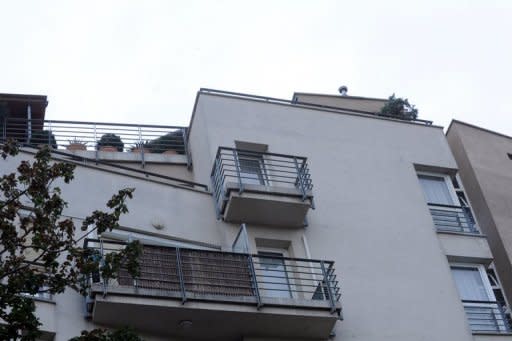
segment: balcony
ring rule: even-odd
[[[91,319],[96,323],[114,327],[128,325],[140,330],[168,336],[217,340],[238,340],[245,336],[327,339],[341,312],[338,281],[334,272],[333,262],[317,260],[275,257],[235,253],[144,245],[140,263],[141,276],[133,280],[123,269],[116,280],[103,279],[93,275],[92,294],[95,298]],[[119,243],[94,240],[87,240],[88,247],[100,247],[101,253],[113,252],[120,247]]]
[[[97,160],[107,160],[121,162],[140,162],[143,167],[145,163],[184,163],[191,164],[187,147],[187,128],[174,126],[128,124],[46,120],[6,117],[0,123],[0,136],[3,142],[8,138],[15,138],[20,144],[32,146],[49,145],[58,153],[60,152]]]
[[[314,207],[312,190],[313,186],[306,158],[304,157],[262,152],[258,152],[224,147],[219,147],[211,174],[211,179],[217,214],[218,218],[229,222],[294,227],[301,227],[305,225],[306,215],[309,209]]]
[[[493,301],[482,301],[462,300],[470,328],[475,333],[481,333],[504,334],[512,332],[510,315],[506,313],[505,309],[499,302]]]
[[[470,208],[466,206],[458,206],[428,203],[429,208],[435,225],[438,231],[447,232],[467,233],[472,234],[481,234],[476,227],[476,224],[472,214]]]

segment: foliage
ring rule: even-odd
[[[54,135],[51,131],[45,130],[41,130],[37,131],[32,131],[32,136],[30,141],[32,145],[49,145],[53,148],[56,149],[57,147],[57,143]]]
[[[35,307],[33,295],[44,293],[59,294],[70,288],[85,294],[89,281],[83,279],[94,271],[98,271],[106,277],[115,277],[121,265],[126,266],[131,276],[137,276],[138,272],[137,258],[141,255],[141,247],[136,241],[115,255],[101,261],[98,257],[91,257],[91,250],[79,246],[81,240],[94,231],[100,234],[118,227],[121,214],[128,212],[126,201],[132,197],[134,189],[129,188],[120,190],[107,203],[108,212],[96,210],[84,219],[80,227],[82,233],[77,233],[77,228],[71,218],[62,215],[67,203],[61,196],[61,190],[57,183],[67,184],[74,179],[74,165],[66,163],[52,161],[50,149],[45,147],[37,152],[33,160],[21,161],[15,172],[4,174],[0,180],[0,319],[6,323],[0,323],[0,340],[34,341],[40,333],[39,329],[40,323],[34,314]],[[10,140],[1,147],[1,155],[3,159],[16,156],[19,151],[14,141]]]
[[[70,339],[69,341],[143,341],[131,328],[123,328],[112,332],[106,330],[98,329],[91,331],[82,331],[81,336]]]
[[[150,147],[150,141],[147,141],[143,142],[137,142],[133,144],[132,150],[141,149],[149,149]]]
[[[72,138],[74,139],[68,140],[69,144],[75,144],[86,145],[86,142],[85,141],[80,139],[76,137]]]
[[[97,149],[100,149],[100,147],[107,146],[115,147],[119,152],[122,152],[124,148],[124,144],[119,136],[115,134],[111,133],[107,133],[103,135],[102,135],[100,139],[97,143]]]
[[[184,154],[184,136],[182,130],[176,130],[161,136],[153,140],[148,143],[148,147],[152,153],[162,153],[168,150],[175,150],[179,154]]]
[[[389,116],[395,118],[409,120],[413,120],[417,118],[418,112],[414,105],[411,105],[408,100],[409,99],[396,98],[394,93],[388,99],[388,101],[382,108],[379,114],[385,116]]]

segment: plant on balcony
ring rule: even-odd
[[[117,151],[122,152],[124,148],[124,144],[119,136],[115,134],[111,133],[107,133],[103,135],[102,135],[100,139],[97,143],[97,149],[101,151],[106,151],[115,152]]]
[[[392,94],[388,99],[387,103],[383,106],[378,114],[379,115],[400,119],[405,120],[413,120],[417,118],[418,113],[418,109],[413,105],[409,103],[408,99],[399,98],[395,97],[395,94]]]
[[[38,131],[33,131],[32,134],[30,141],[30,144],[36,146],[48,145],[52,148],[57,149],[57,143],[54,135],[51,131],[45,130],[40,130]]]
[[[147,153],[151,153],[151,150],[149,146],[150,141],[145,141],[147,142],[138,142],[134,143],[133,147],[131,147],[131,152],[136,153],[143,153],[141,152]]]
[[[84,219],[81,226],[75,226],[75,220],[61,214],[68,203],[61,197],[61,190],[57,184],[65,186],[73,179],[75,166],[52,159],[50,149],[46,147],[39,150],[34,156],[34,160],[24,161],[11,173],[6,174],[0,178],[0,221],[1,225],[0,244],[0,315],[0,340],[12,340],[33,341],[39,339],[41,323],[35,313],[35,296],[47,293],[53,295],[72,289],[87,295],[89,282],[83,278],[89,278],[94,271],[98,271],[105,278],[115,278],[122,265],[127,269],[132,277],[139,276],[138,259],[141,255],[141,245],[137,242],[129,243],[125,248],[109,257],[105,257],[100,261],[99,257],[90,257],[91,249],[84,249],[82,236],[92,232],[100,234],[118,228],[120,216],[128,211],[126,201],[132,197],[134,189],[126,188],[113,195],[106,205],[107,211],[96,210]],[[10,159],[17,156],[20,148],[10,139],[1,148],[2,159]],[[85,340],[122,340],[109,338],[103,331],[97,331],[97,339],[91,338]]]
[[[87,143],[77,138],[72,139],[74,140],[69,140],[69,143],[66,147],[67,150],[74,151],[83,151],[87,150]]]
[[[152,153],[175,154],[184,154],[184,135],[182,130],[176,130],[161,136],[153,140],[148,143],[148,147]]]

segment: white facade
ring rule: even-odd
[[[485,327],[486,331],[472,331],[462,300],[496,301],[485,271],[493,260],[485,237],[469,222],[452,223],[453,214],[461,204],[452,180],[457,172],[457,167],[441,127],[383,118],[377,116],[216,92],[199,92],[188,132],[188,148],[193,166],[188,170],[185,156],[176,155],[172,167],[158,166],[159,173],[207,185],[209,190],[128,173],[122,174],[92,164],[77,167],[75,180],[64,188],[63,195],[70,203],[65,213],[79,220],[94,209],[101,208],[112,193],[124,187],[135,187],[134,199],[129,202],[130,213],[121,219],[122,231],[115,231],[115,238],[140,238],[155,244],[231,252],[241,224],[246,223],[249,252],[303,259],[332,260],[341,290],[342,320],[335,322],[337,315],[323,308],[272,306],[272,301],[284,298],[270,294],[259,310],[255,305],[188,300],[183,304],[179,300],[132,293],[97,295],[92,320],[85,319],[83,297],[71,292],[55,297],[53,303],[39,302],[46,326],[56,341],[66,340],[83,329],[96,327],[95,320],[121,326],[123,321],[137,321],[141,333],[149,340],[185,340],[191,335],[215,340],[220,339],[213,324],[223,324],[224,331],[233,328],[233,333],[223,338],[237,340],[278,340],[289,334],[295,341],[304,326],[304,336],[331,334],[332,340],[391,341],[415,341],[512,340],[504,323],[498,320],[496,329]],[[257,148],[266,148],[269,153],[306,157],[313,186],[305,201],[285,192],[276,193],[272,181],[258,179],[258,172],[244,191],[233,190],[227,197],[226,212],[216,212],[212,181],[212,170],[219,147],[240,148],[241,145],[258,152]],[[299,212],[306,212],[306,226],[286,226],[271,223]],[[191,325],[190,330],[181,330],[175,318],[163,319],[166,314],[179,316],[180,309]],[[278,273],[286,266],[273,258],[256,271],[272,269]],[[267,177],[272,177],[272,166],[263,156],[261,166]],[[238,163],[250,170],[258,161],[242,161]],[[432,220],[436,216],[448,215],[448,224]],[[227,210],[233,211],[233,222],[225,221],[218,216],[229,219]],[[286,283],[277,278],[274,288],[283,288]],[[246,216],[261,223],[237,221]],[[492,321],[494,305],[487,304]],[[483,304],[474,303],[478,313]]]

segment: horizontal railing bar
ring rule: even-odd
[[[208,186],[206,185],[187,180],[175,178],[157,173],[147,171],[120,165],[121,164],[112,163],[94,159],[78,155],[73,155],[73,158],[79,158],[79,159],[103,165],[110,167],[129,171],[159,178],[176,182],[179,184],[183,184],[200,187],[207,191],[208,191]],[[63,152],[53,149],[52,148],[51,153],[52,153],[68,157],[71,155],[67,152]]]
[[[295,101],[291,100],[262,96],[241,93],[226,91],[212,89],[206,88],[202,88],[198,91],[201,93],[210,94],[217,94],[236,98],[249,99],[257,100],[266,102],[290,105],[295,106],[299,106],[305,108],[320,109],[324,109],[342,113],[349,112],[362,114],[375,116],[377,117],[381,116],[395,119],[404,121],[417,122],[421,123],[425,125],[432,125],[433,122],[429,120],[417,119],[405,120],[389,115],[380,114],[375,112],[358,110],[354,109],[342,108],[311,103]]]
[[[256,155],[263,155],[276,156],[286,158],[291,158],[291,159],[295,158],[299,160],[303,160],[306,161],[307,157],[298,156],[283,154],[274,153],[266,152],[257,152],[249,150],[221,146],[220,148],[219,146],[219,151],[226,150],[235,151],[239,153],[244,153]]]
[[[177,248],[169,246],[159,246],[159,247],[171,249],[179,249],[180,251],[184,251],[201,252],[215,254],[235,255],[252,256],[253,258],[257,258],[276,259],[283,260],[300,261],[308,263],[320,263],[322,262],[327,265],[333,265],[335,261],[327,260],[323,260],[302,258],[280,257],[273,256],[269,255],[252,254],[232,252],[226,251],[204,250],[193,249],[189,248]],[[86,238],[85,241],[88,242],[94,242],[98,243],[102,242],[105,243],[109,243],[114,242],[114,244],[123,245],[127,245],[128,242],[119,241],[103,240],[95,238]]]
[[[29,120],[25,118],[17,118],[9,117],[5,120],[9,123],[12,122],[26,122],[30,121],[32,123],[48,123],[52,125],[55,124],[80,124],[85,125],[108,126],[121,126],[133,127],[152,128],[173,129],[177,130],[182,129],[188,129],[188,127],[182,126],[157,125],[145,124],[116,123],[110,122],[103,122],[81,121],[77,121],[55,120],[49,120],[31,119]]]
[[[444,204],[434,203],[427,203],[429,207],[430,206],[436,206],[450,208],[457,208],[461,209],[461,210],[465,208],[465,206],[460,206]]]

